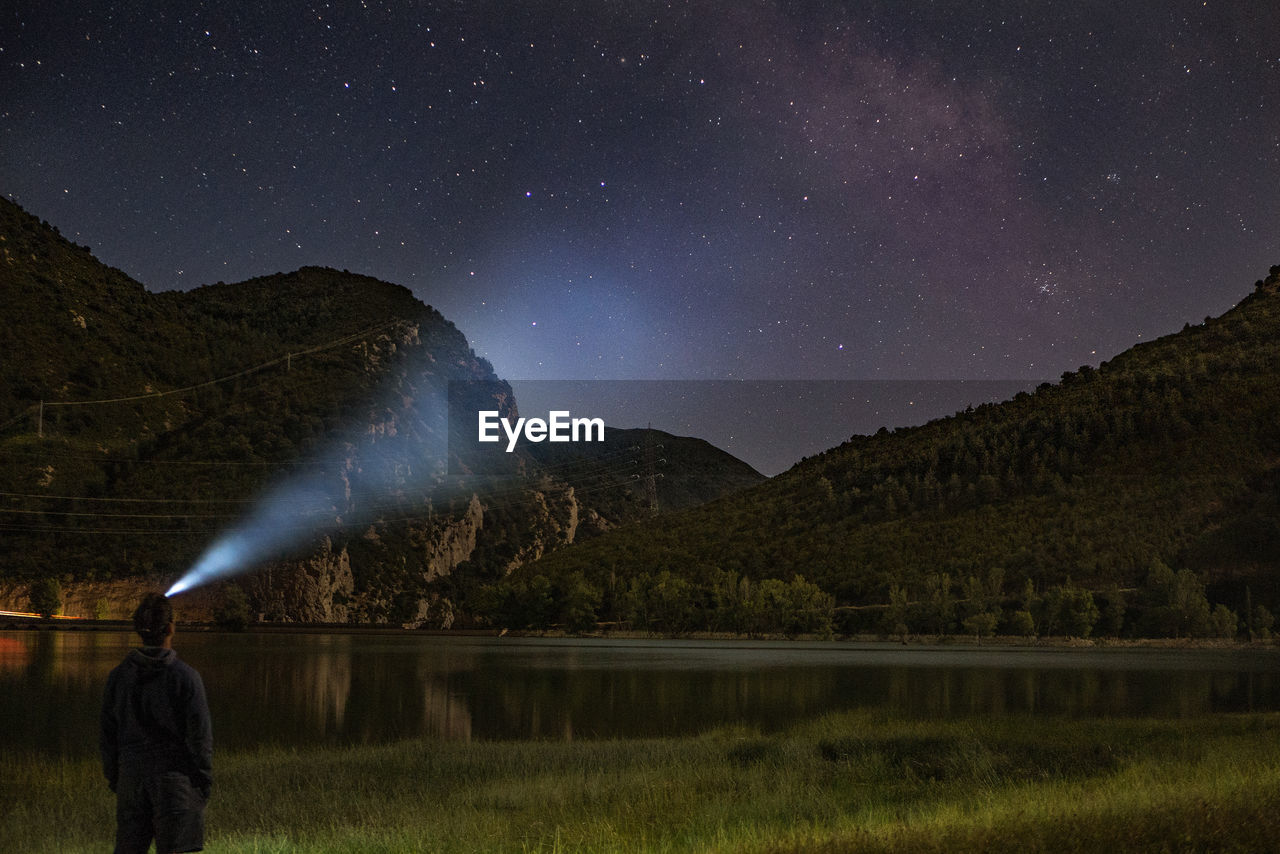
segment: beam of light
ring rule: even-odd
[[[430,367],[430,353],[422,352],[385,379],[379,402],[369,406],[369,416],[343,435],[332,437],[332,443],[306,474],[289,475],[260,498],[247,515],[213,541],[189,569],[173,583],[165,595],[170,598],[210,583],[245,574],[294,552],[306,549],[327,532],[370,522],[429,485],[433,488],[445,470],[447,427],[446,379]],[[505,393],[497,405],[505,411],[511,405],[509,385],[499,382]]]
[[[331,496],[332,490],[315,474],[288,480],[262,498],[251,514],[215,540],[185,574],[172,585],[165,595],[171,597],[209,583],[251,571],[267,561],[308,543],[339,522]]]

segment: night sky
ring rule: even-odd
[[[154,290],[181,289],[321,264],[404,284],[455,322],[502,376],[514,379],[1044,380],[1232,307],[1280,256],[1280,4],[1259,2],[874,2],[208,3],[18,0],[0,16],[0,191]]]

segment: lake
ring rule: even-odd
[[[556,739],[679,735],[737,722],[769,731],[829,712],[862,709],[892,716],[928,718],[1018,714],[1085,716],[1192,716],[1225,712],[1280,710],[1280,649],[1247,650],[934,646],[902,646],[897,644],[463,637],[380,633],[181,632],[175,643],[181,657],[201,671],[209,695],[217,749],[242,749],[264,744],[302,745],[368,743],[420,736],[448,739]],[[88,631],[0,631],[0,752],[74,757],[95,755],[100,700],[107,674],[137,641],[134,634]]]

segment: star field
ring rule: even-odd
[[[0,21],[0,189],[156,291],[324,264],[404,284],[455,322],[502,376],[517,378],[1046,379],[1229,308],[1280,255],[1280,10],[1271,2],[1018,3],[1010,2],[493,3],[49,3],[19,0]]]

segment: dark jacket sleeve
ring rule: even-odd
[[[114,792],[117,786],[119,769],[118,748],[118,723],[115,716],[115,696],[117,675],[114,670],[109,676],[104,694],[100,718],[100,738],[99,743],[103,772],[110,788]]]
[[[213,749],[211,720],[202,679],[196,671],[190,670],[189,694],[185,710],[185,739],[192,770],[192,782],[207,798],[212,785],[212,755]]]

